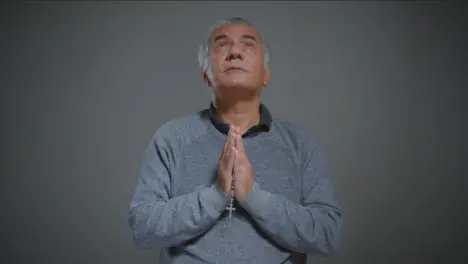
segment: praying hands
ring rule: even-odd
[[[234,183],[233,181],[234,189],[234,196],[238,201],[242,201],[247,195],[253,186],[254,183],[253,178],[253,172],[242,142],[242,137],[240,134],[238,129],[234,127],[234,148],[235,158],[233,171],[233,175]]]
[[[235,211],[233,204],[234,199],[241,201],[245,198],[253,186],[253,175],[250,163],[247,157],[242,141],[242,136],[241,136],[238,128],[232,127],[229,132],[218,164],[218,168],[217,183],[223,191],[231,196],[231,202],[227,210],[229,210],[229,217],[231,217],[232,211]]]
[[[233,172],[235,160],[235,140],[234,131],[230,130],[227,136],[223,149],[223,151],[219,159],[217,167],[217,175],[216,180],[218,185],[226,194],[231,195],[233,178]]]

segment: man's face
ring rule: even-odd
[[[211,37],[211,43],[210,56],[213,76],[213,80],[215,84],[213,88],[225,89],[229,88],[242,89],[246,92],[251,93],[255,93],[268,84],[269,71],[265,69],[262,42],[260,36],[256,30],[247,25],[237,24],[233,25],[225,25],[218,28],[214,31]]]

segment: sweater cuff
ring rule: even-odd
[[[260,217],[261,218],[265,217],[271,206],[271,202],[272,195],[268,192],[261,189],[258,183],[254,182],[254,184],[251,190],[243,200],[239,202],[241,206],[245,208],[249,213],[256,217]]]
[[[230,201],[230,196],[229,196],[215,183],[214,183],[208,188],[207,189],[205,198],[206,197],[210,202],[211,208],[218,214],[222,213],[228,205]]]

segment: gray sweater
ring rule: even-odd
[[[135,191],[131,201],[129,220],[134,242],[140,248],[161,248],[160,264],[239,263],[305,263],[306,253],[330,254],[339,249],[342,215],[337,202],[327,164],[313,137],[305,130],[290,123],[273,118],[267,131],[244,137],[243,142],[254,173],[254,186],[245,199],[236,205],[237,209],[229,220],[228,213],[225,209],[231,200],[215,183],[216,168],[227,134],[217,129],[210,118],[210,111],[206,110],[169,121],[157,129],[145,151]]]

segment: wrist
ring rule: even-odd
[[[238,202],[239,201],[243,201],[249,194],[253,188],[254,184],[253,180],[252,182],[247,183],[244,187],[244,191],[243,189],[241,193],[240,191],[240,197],[237,197]]]
[[[225,192],[217,183],[213,183],[210,187],[211,191],[212,189],[216,195],[215,195],[222,205],[223,206],[228,203],[229,203],[230,199],[230,195]]]
[[[251,214],[255,217],[260,217],[258,218],[264,219],[265,215],[267,215],[271,208],[269,206],[271,203],[271,199],[273,198],[272,194],[268,192],[261,189],[258,183],[254,182],[252,187],[248,194],[238,203]]]

